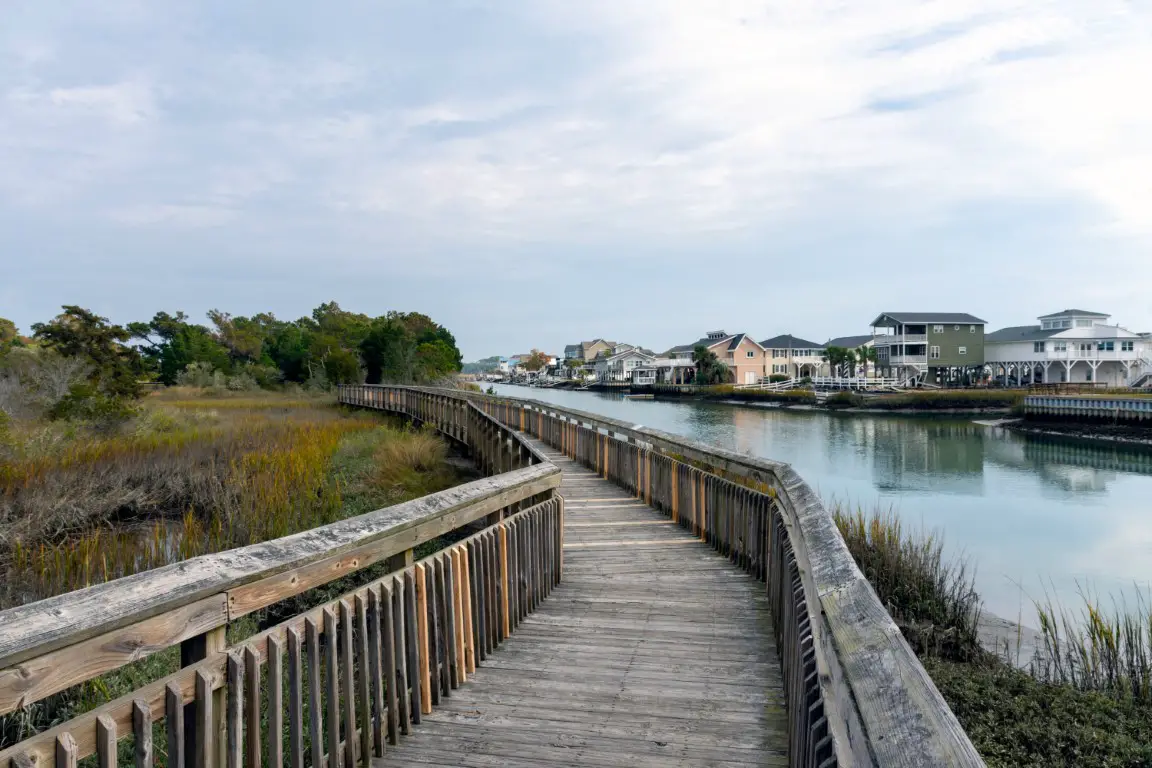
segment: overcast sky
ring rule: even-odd
[[[124,322],[180,309],[199,319],[210,308],[295,318],[327,299],[371,315],[394,309],[424,311],[453,330],[467,359],[545,348],[601,336],[663,349],[718,328],[762,338],[785,332],[811,339],[865,332],[880,310],[973,312],[1000,328],[1069,306],[1105,312],[1133,330],[1152,330],[1152,16],[1149,4],[1096,0],[870,0],[866,2],[583,0],[504,2],[216,2],[7,0],[0,8],[0,313],[26,328],[74,302]]]

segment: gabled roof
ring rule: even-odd
[[[1042,330],[1040,325],[1010,327],[998,330],[985,336],[985,343],[1000,343],[1043,340],[1060,333],[1065,329]]]
[[[635,356],[649,359],[653,359],[655,355],[640,350],[635,348],[633,348],[599,359],[606,362],[629,356]]]
[[[795,337],[789,334],[782,334],[760,342],[761,347],[767,349],[822,349],[826,345]]]
[[[728,350],[734,350],[738,348],[742,342],[746,339],[762,349],[764,348],[751,337],[744,333],[740,333],[732,336],[727,347]]]
[[[883,312],[872,322],[872,326],[883,326],[884,318],[899,323],[939,323],[944,324],[955,323],[987,325],[986,321],[967,313],[929,312]]]
[[[832,347],[838,347],[850,349],[855,349],[873,341],[873,336],[869,335],[859,335],[857,336],[851,336],[839,337],[829,340],[823,345],[825,348]]]
[[[1041,316],[1037,318],[1042,320],[1047,319],[1066,316],[1076,316],[1102,318],[1108,318],[1111,316],[1106,314],[1076,309],[1066,309],[1059,312]]]
[[[679,352],[692,351],[698,346],[702,346],[706,348],[710,348],[726,342],[733,338],[733,334],[722,338],[716,339],[712,339],[705,337],[698,340],[690,344],[674,346],[668,352],[669,354]]]

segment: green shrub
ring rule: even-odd
[[[1115,766],[1133,768],[1152,765],[1152,707],[1129,700],[1118,701],[1096,692],[1079,690],[1069,685],[1052,685],[1037,680],[1029,674],[991,657],[979,663],[960,663],[923,657],[924,666],[975,746],[990,768]]]
[[[824,405],[830,408],[839,408],[858,407],[864,404],[864,398],[856,393],[849,391],[840,391],[831,395],[824,401]]]
[[[74,384],[67,394],[53,405],[49,411],[49,417],[57,420],[88,421],[98,428],[108,428],[124,423],[137,414],[137,408],[125,398],[111,395],[91,384]]]
[[[768,377],[769,383],[777,383],[789,380],[789,376],[785,374],[772,374]]]
[[[1010,408],[1022,402],[1025,393],[1021,391],[1003,390],[917,390],[890,395],[885,395],[869,398],[867,404],[869,408],[923,410],[956,409]]]

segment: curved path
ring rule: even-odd
[[[440,765],[481,767],[558,765],[645,768],[660,766],[787,766],[787,727],[783,688],[765,588],[663,515],[545,444],[531,441],[564,471],[561,493],[566,499],[563,579],[537,611],[452,695],[374,766]]]

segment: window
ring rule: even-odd
[[[970,333],[975,334],[977,329],[977,325],[970,325]]]
[[[955,325],[954,326],[954,331],[958,331],[960,330],[960,326],[961,325],[957,324]]]
[[[1053,347],[1053,351],[1063,352],[1067,352],[1067,341],[1055,341]]]
[[[1042,341],[1037,341],[1039,342],[1034,342],[1033,349],[1034,353],[1040,353],[1045,352],[1046,343]]]
[[[942,334],[944,331],[944,326],[942,325],[935,325],[933,328],[933,332],[937,334]]]
[[[940,346],[931,346],[930,349],[930,355],[929,355],[931,359],[940,359]]]
[[[1092,320],[1088,319],[1076,319],[1076,327],[1092,327]]]
[[[746,357],[749,358],[754,358],[755,356],[755,352],[751,350],[750,350],[746,352]]]
[[[1097,343],[1097,351],[1114,351],[1114,341],[1102,341]]]
[[[959,346],[958,351],[959,355],[965,356],[967,353],[967,347],[965,346]]]
[[[1128,352],[1134,351],[1134,341],[1121,341],[1121,351]]]

